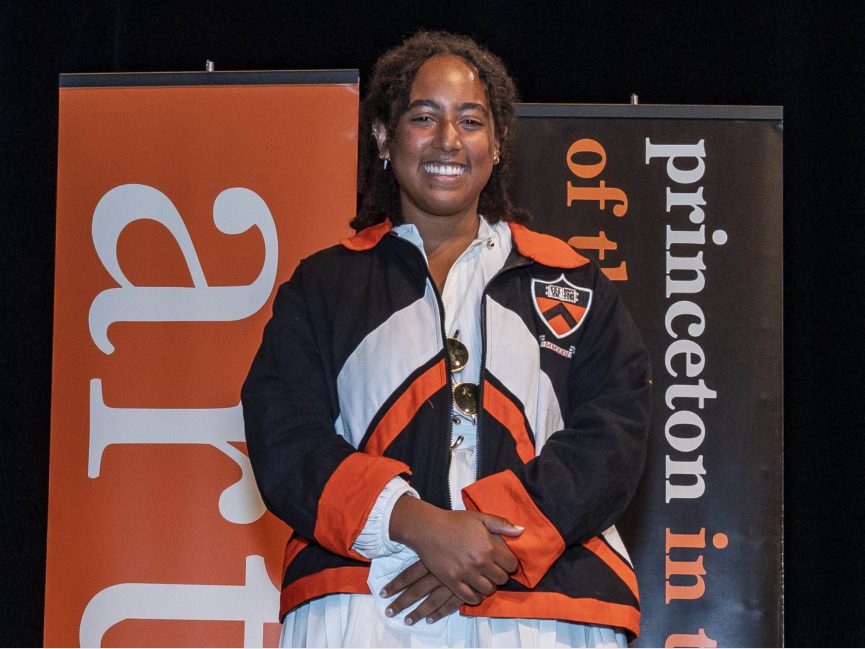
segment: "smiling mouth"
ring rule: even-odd
[[[422,166],[424,170],[431,175],[448,176],[459,176],[465,173],[467,169],[466,165],[455,164],[447,164],[425,163]]]

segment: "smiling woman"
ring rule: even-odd
[[[419,69],[412,85],[407,110],[401,115],[391,137],[381,120],[374,121],[373,127],[381,158],[391,161],[394,177],[400,189],[400,214],[402,222],[416,225],[422,238],[434,280],[441,290],[451,265],[477,233],[478,203],[481,192],[488,182],[494,165],[499,158],[499,145],[485,90],[476,72],[464,59],[454,56],[437,56],[427,60]]]
[[[400,118],[392,137],[388,137],[386,126],[377,120],[374,126],[381,157],[391,160],[396,179],[401,189],[401,216],[407,223],[440,217],[460,220],[476,216],[478,199],[491,174],[498,147],[485,91],[475,72],[463,59],[453,56],[437,56],[429,60],[419,69],[411,88],[409,107]]]
[[[518,99],[514,83],[500,59],[468,38],[439,32],[421,32],[406,40],[402,45],[387,52],[376,63],[361,107],[360,134],[370,133],[376,124],[383,126],[385,136],[395,134],[400,120],[417,97],[412,97],[412,86],[421,67],[434,57],[449,57],[461,60],[471,71],[473,77],[483,88],[483,107],[490,112],[485,117],[486,127],[497,145],[498,159],[487,184],[481,190],[478,207],[489,223],[504,219],[519,223],[528,223],[529,214],[511,204],[508,193],[510,141],[515,123],[515,104]],[[373,138],[362,137],[360,146],[359,181],[363,201],[357,217],[351,224],[358,230],[382,222],[386,218],[400,224],[400,189],[395,176],[383,167],[379,145],[380,130],[376,129]]]
[[[296,531],[287,546],[282,590],[283,646],[622,646],[639,631],[639,603],[634,572],[614,525],[634,493],[644,462],[649,400],[648,356],[632,321],[598,267],[559,240],[526,229],[527,214],[510,204],[506,182],[516,91],[500,60],[467,38],[423,31],[381,57],[375,67],[361,115],[361,209],[353,224],[358,234],[305,260],[282,288],[242,393],[249,452],[265,504]],[[566,326],[551,329],[552,312],[571,314]]]

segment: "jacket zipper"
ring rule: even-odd
[[[445,445],[447,474],[447,494],[449,509],[453,510],[453,499],[451,494],[450,475],[451,451],[451,442],[453,435],[453,379],[449,355],[447,351],[445,324],[445,312],[442,298],[429,269],[428,263],[423,253],[411,242],[405,241],[420,257],[426,272],[426,277],[433,289],[439,312],[439,325],[444,352],[444,358],[448,383],[450,398],[448,402],[448,410],[447,414],[448,428],[447,440]],[[390,232],[397,240],[402,240],[399,236]]]
[[[482,291],[480,309],[481,353],[480,367],[478,379],[478,397],[476,431],[476,446],[474,462],[475,466],[475,480],[480,479],[481,455],[481,423],[483,412],[483,374],[485,369],[487,348],[486,333],[486,302],[487,292],[491,285],[503,274],[514,269],[531,265],[532,261],[524,257],[521,262],[508,266],[506,261],[504,266],[491,278]]]
[[[474,462],[474,469],[475,480],[479,479],[479,473],[481,465],[481,423],[483,411],[483,373],[485,368],[487,347],[486,338],[486,298],[488,289],[503,274],[514,269],[529,266],[534,262],[530,259],[520,255],[521,259],[509,266],[507,260],[502,268],[491,278],[482,291],[480,309],[481,351],[480,366],[478,380],[478,396],[476,430],[476,446]],[[444,356],[450,396],[448,416],[448,433],[446,446],[447,486],[447,492],[449,507],[453,511],[453,501],[450,482],[451,442],[453,435],[453,379],[449,355],[447,351],[446,340],[447,336],[444,328],[445,318],[444,306],[440,293],[430,272],[426,259],[421,251],[411,242],[405,241],[421,258],[426,272],[426,276],[433,289],[439,311],[439,322],[444,350]],[[399,236],[391,232],[392,236],[400,240]]]

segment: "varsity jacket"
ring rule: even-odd
[[[649,421],[650,382],[648,354],[628,313],[599,267],[560,240],[510,223],[514,247],[503,268],[487,285],[481,303],[482,355],[478,421],[477,480],[462,491],[466,508],[501,516],[526,529],[518,538],[504,538],[520,565],[508,582],[476,606],[461,606],[462,615],[556,619],[624,628],[632,637],[639,633],[639,598],[636,578],[630,563],[604,536],[628,505],[642,472]],[[241,393],[248,449],[259,488],[267,507],[294,529],[285,554],[279,617],[309,600],[332,593],[368,593],[369,560],[351,549],[378,495],[391,477],[404,476],[426,501],[450,509],[448,478],[451,433],[452,385],[440,297],[420,251],[394,234],[387,220],[302,261],[289,281],[280,287],[261,344]]]

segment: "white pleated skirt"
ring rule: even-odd
[[[445,625],[438,633],[430,635],[424,633],[425,622],[421,621],[413,628],[388,624],[371,595],[335,594],[316,599],[297,608],[286,617],[280,640],[280,647],[627,647],[627,640],[623,631],[607,627],[538,619],[507,619],[463,616],[457,612],[444,619]]]

